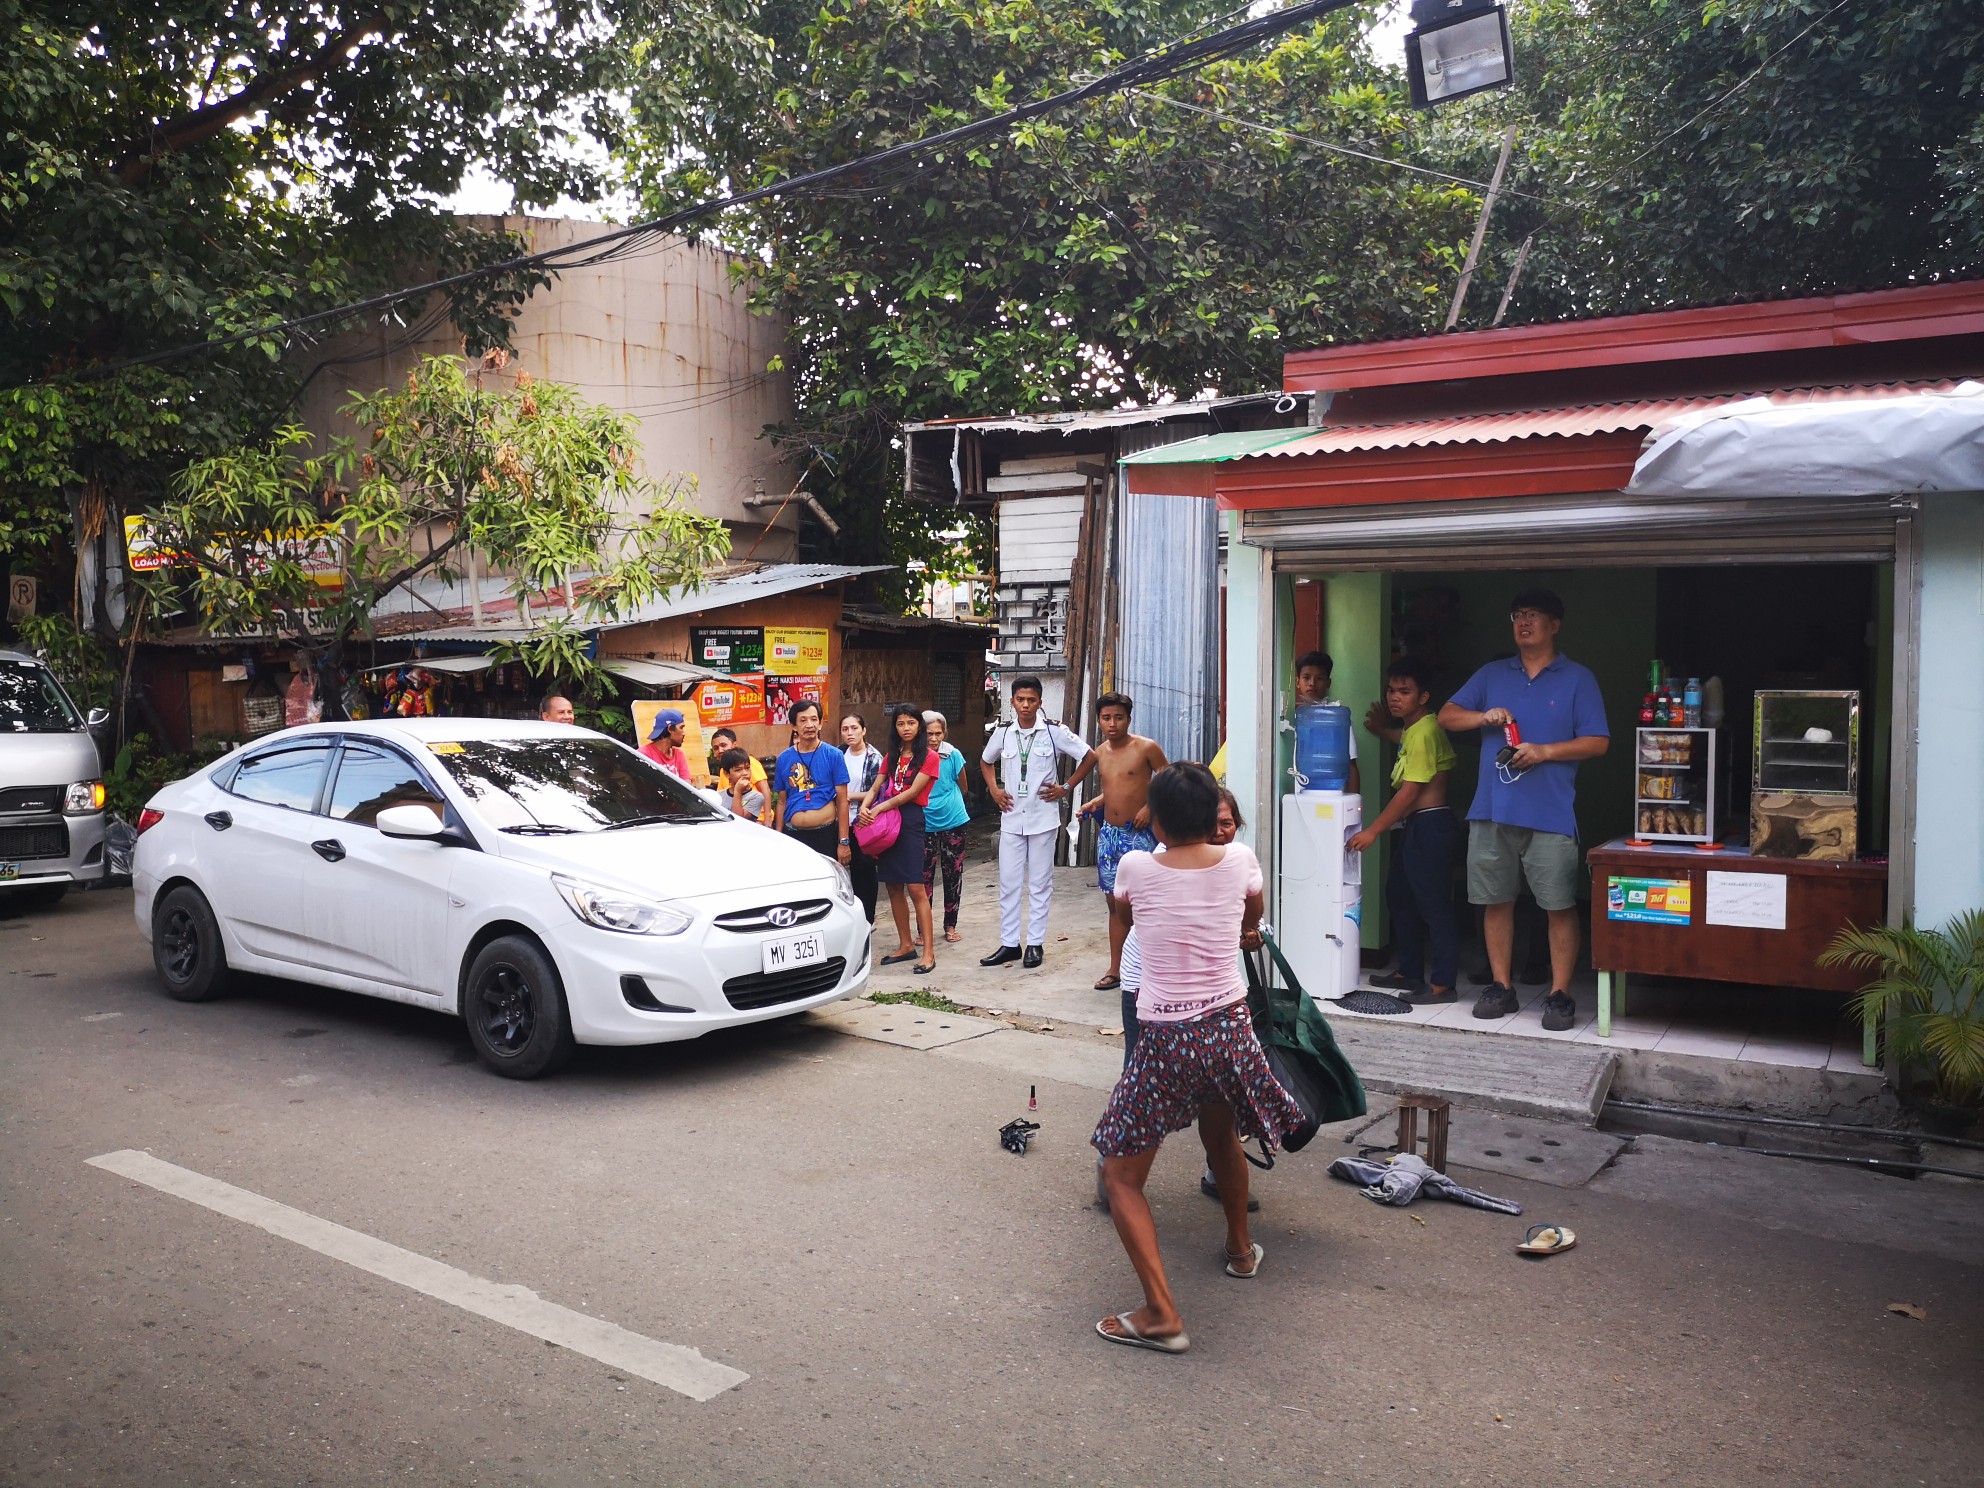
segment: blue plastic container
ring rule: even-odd
[[[1350,772],[1351,714],[1349,708],[1340,702],[1299,705],[1295,711],[1295,764],[1298,790],[1342,790],[1346,788]]]

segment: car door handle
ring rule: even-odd
[[[233,823],[233,818],[229,812],[222,810],[217,810],[205,814],[204,820],[216,831],[226,831]]]
[[[311,843],[312,849],[327,862],[338,862],[346,856],[346,850],[337,839],[324,839]]]

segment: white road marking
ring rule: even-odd
[[[121,1012],[105,1012],[88,1015],[84,1015],[80,1020],[87,1022],[100,1022],[123,1016]]]
[[[233,1218],[380,1277],[704,1402],[745,1381],[750,1376],[685,1346],[657,1341],[545,1300],[523,1286],[499,1284],[235,1186],[127,1148],[90,1158],[87,1163]]]

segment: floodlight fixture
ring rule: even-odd
[[[1491,0],[1414,0],[1411,14],[1416,28],[1406,36],[1407,70],[1413,105],[1427,109],[1512,83],[1515,74],[1506,7]]]

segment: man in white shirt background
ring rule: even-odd
[[[989,793],[1001,812],[1000,853],[1001,946],[979,964],[994,967],[1021,960],[1027,969],[1042,964],[1053,885],[1052,871],[1057,836],[1063,825],[1061,802],[1072,794],[1095,767],[1097,755],[1085,741],[1063,725],[1041,718],[1042,684],[1036,676],[1021,675],[1010,684],[1014,718],[993,731],[982,757],[981,768]],[[1059,780],[1059,759],[1064,756],[1079,762],[1065,785]]]

